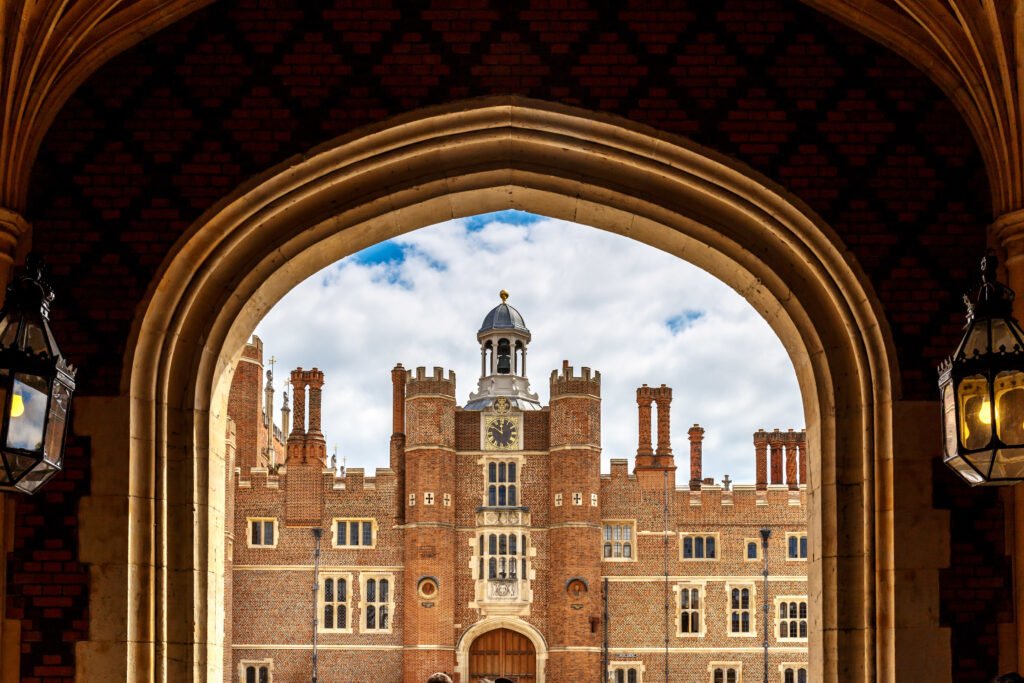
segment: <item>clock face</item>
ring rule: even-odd
[[[496,449],[506,450],[515,448],[518,442],[518,425],[514,419],[506,416],[498,416],[489,420],[486,425],[486,442],[489,447]]]

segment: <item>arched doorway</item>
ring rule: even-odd
[[[184,234],[163,265],[134,324],[123,389],[131,410],[127,458],[94,471],[93,490],[112,491],[128,509],[121,535],[132,540],[125,562],[133,608],[127,623],[129,657],[139,678],[212,681],[220,675],[223,557],[216,541],[223,532],[225,406],[231,367],[240,348],[265,312],[295,284],[331,262],[389,237],[453,217],[517,207],[614,231],[647,243],[698,265],[739,291],[769,322],[790,354],[801,388],[808,428],[810,525],[809,590],[814,605],[810,629],[812,677],[823,682],[895,680],[895,633],[893,523],[893,383],[899,377],[886,323],[863,275],[829,227],[784,190],[743,165],[686,141],[630,122],[543,102],[501,97],[416,112],[335,141],[271,171],[228,196]],[[105,596],[124,594],[124,578],[111,573],[90,583],[91,603],[99,609]],[[545,653],[539,652],[541,682]]]
[[[510,683],[534,683],[536,679],[537,660],[536,651],[531,641],[524,635],[505,628],[499,628],[480,635],[474,640],[470,649],[470,683],[482,679],[488,679]]]

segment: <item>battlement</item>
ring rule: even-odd
[[[244,345],[242,352],[241,357],[246,359],[253,360],[262,365],[263,361],[263,341],[256,335],[252,335],[251,340]]]
[[[454,397],[456,388],[456,376],[454,371],[448,371],[446,378],[444,368],[435,366],[431,375],[428,375],[425,367],[421,366],[413,370],[406,371],[406,398],[421,395],[437,394]]]
[[[324,382],[324,373],[316,367],[306,370],[300,367],[292,371],[290,376],[293,387],[301,388],[307,386],[318,388],[323,386]]]
[[[551,397],[567,394],[589,394],[600,395],[601,376],[599,371],[593,371],[588,367],[581,367],[578,377],[573,366],[569,366],[569,361],[565,360],[560,371],[553,370],[550,377]]]

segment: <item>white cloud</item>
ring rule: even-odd
[[[533,334],[527,361],[532,387],[546,404],[549,373],[565,360],[602,371],[604,470],[609,458],[634,457],[637,437],[635,387],[665,383],[674,389],[672,440],[681,484],[689,477],[687,429],[697,421],[705,428],[704,474],[719,479],[727,472],[734,481],[754,481],[753,432],[759,428],[802,428],[803,415],[795,374],[779,340],[751,306],[724,284],[680,259],[624,237],[545,217],[523,225],[523,215],[503,213],[487,219],[457,220],[409,233],[386,245],[336,263],[294,288],[257,327],[267,354],[277,357],[277,399],[290,368],[316,366],[325,371],[323,432],[350,466],[387,467],[391,422],[390,369],[399,361],[407,368],[438,365],[456,371],[459,404],[464,404],[479,375],[479,350],[475,335],[485,314],[499,302],[497,292],[505,287]],[[379,260],[402,254],[402,260]]]

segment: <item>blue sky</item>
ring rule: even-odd
[[[546,404],[549,373],[567,359],[575,366],[588,366],[602,372],[602,427],[604,470],[609,458],[634,457],[637,438],[635,389],[642,384],[673,386],[672,439],[679,469],[678,484],[688,477],[688,428],[698,421],[705,429],[704,474],[718,480],[727,472],[735,482],[754,481],[753,432],[760,428],[803,428],[803,417],[798,388],[790,361],[771,329],[739,295],[706,273],[676,257],[621,236],[520,211],[507,211],[440,223],[382,243],[329,266],[292,290],[262,321],[256,331],[264,341],[266,355],[277,357],[277,401],[290,368],[315,366],[325,370],[324,433],[350,467],[387,467],[390,428],[390,369],[399,361],[407,368],[438,365],[456,371],[459,404],[475,389],[479,373],[479,349],[475,336],[484,315],[499,302],[498,292],[504,288],[532,331],[528,368],[532,387]]]

